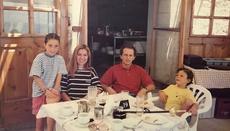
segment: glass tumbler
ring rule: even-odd
[[[142,96],[136,96],[136,107],[137,115],[140,116],[143,114],[144,108],[144,98],[146,97]]]
[[[95,86],[89,86],[88,89],[88,95],[89,105],[94,106],[96,105],[96,101],[97,91],[97,87]]]

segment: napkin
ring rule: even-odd
[[[107,97],[105,106],[104,107],[104,114],[105,116],[111,113],[113,109],[115,104],[114,103],[114,99],[113,99],[115,95],[109,95],[109,97]]]
[[[114,108],[119,106],[120,101],[124,99],[124,100],[128,100],[130,105],[133,105],[135,101],[135,98],[127,94],[123,95],[125,94],[120,93],[118,94],[108,95],[107,100],[106,98],[106,103],[104,107],[104,114],[105,116],[109,114],[113,111]]]
[[[48,116],[48,113],[46,111],[44,106],[41,106],[41,107],[36,116],[36,118],[43,118]]]

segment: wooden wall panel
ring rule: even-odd
[[[31,115],[31,99],[28,99],[28,100],[21,101],[23,100],[17,101],[11,101],[4,104],[4,111],[3,118],[4,126],[7,127],[14,125],[17,125],[22,124],[27,122],[31,122],[34,121],[35,118]]]
[[[14,48],[12,49],[4,49],[4,51],[2,51],[6,53],[6,56],[7,58],[3,66],[9,66],[8,72],[6,69],[5,83],[5,87],[7,87],[4,91],[4,99],[5,101],[14,100],[27,97],[31,95],[29,94],[28,93],[28,84],[27,86],[28,80],[28,72],[27,74],[29,67],[28,69],[27,64],[28,60],[27,59],[26,48]]]
[[[189,38],[188,47],[190,49],[186,50],[185,49],[185,54],[193,54],[198,55],[203,57],[214,58],[223,58],[230,57],[230,38],[226,37],[220,38],[209,38],[195,37],[191,37]]]
[[[204,51],[205,47],[204,46],[206,45],[200,44],[190,44],[189,47],[189,54],[198,55],[203,57],[204,55]]]

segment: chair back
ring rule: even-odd
[[[190,84],[188,87],[188,89],[190,89],[192,91],[197,103],[199,104],[198,114],[203,113],[204,113],[210,110],[212,106],[212,97],[210,91],[203,87],[204,86],[194,84]]]

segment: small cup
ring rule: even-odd
[[[78,114],[78,122],[81,124],[87,124],[89,122],[90,118],[88,114],[89,113],[82,113],[84,112]]]
[[[97,106],[95,107],[94,108],[94,115],[95,119],[99,121],[103,120],[104,114],[104,108],[101,106]]]
[[[112,122],[112,131],[122,131],[123,127],[122,120],[118,119],[113,119]]]
[[[78,113],[84,112],[88,113],[86,112],[89,112],[90,109],[89,109],[87,101],[79,101],[78,104]]]

